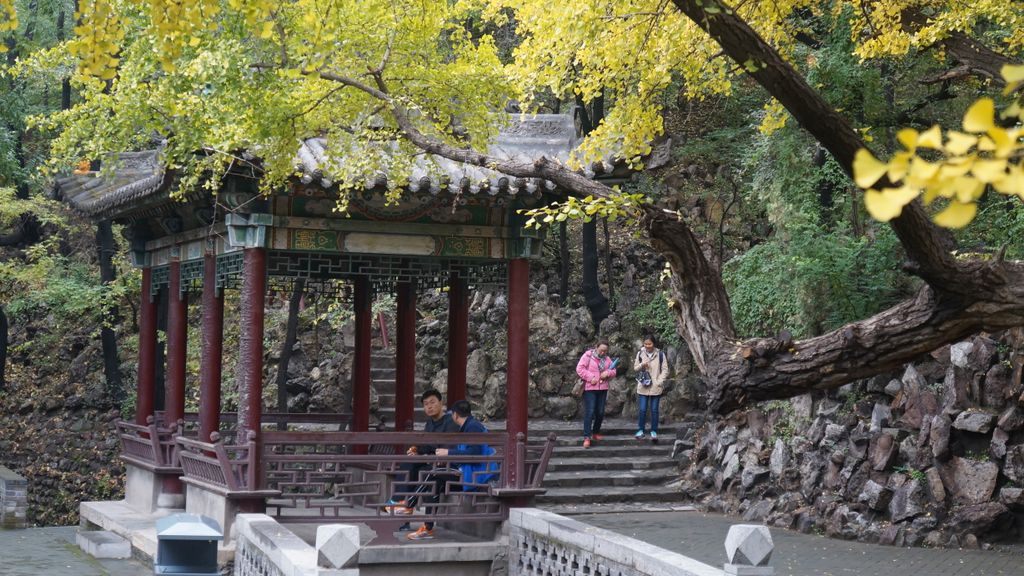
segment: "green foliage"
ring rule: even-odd
[[[842,231],[829,231],[809,224],[796,230],[788,242],[775,237],[725,264],[723,276],[732,304],[736,326],[740,335],[747,336],[777,333],[780,329],[788,329],[798,338],[816,335],[880,311],[896,302],[903,294],[898,273],[899,255],[898,241],[889,230],[879,230],[875,239],[852,236]]]
[[[626,314],[626,319],[629,324],[638,327],[642,333],[651,332],[656,337],[663,348],[669,346],[679,346],[682,342],[677,332],[675,315],[668,305],[669,294],[663,290],[655,298],[635,307]]]
[[[903,466],[894,467],[894,471],[905,474],[912,480],[922,482],[927,479],[926,473],[922,470],[905,465]]]

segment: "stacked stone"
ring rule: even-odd
[[[897,545],[979,547],[998,539],[1021,539],[1017,530],[1024,519],[1024,408],[1021,404],[1021,360],[1010,352],[1013,342],[1005,336],[1002,346],[986,335],[937,350],[925,360],[906,367],[899,377],[878,377],[848,385],[836,393],[800,396],[787,402],[775,402],[713,422],[677,440],[674,453],[686,471],[681,487],[714,511],[743,514],[744,518],[805,531],[819,531],[834,537]]]
[[[24,528],[26,524],[27,500],[27,480],[4,466],[0,466],[0,529],[13,529]]]

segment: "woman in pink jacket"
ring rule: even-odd
[[[583,447],[589,448],[592,440],[596,441],[602,439],[600,432],[605,410],[605,405],[609,387],[608,380],[616,376],[616,371],[613,360],[608,356],[608,343],[604,341],[599,341],[596,347],[585,352],[577,364],[576,371],[584,383],[583,402],[584,400]]]

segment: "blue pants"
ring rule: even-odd
[[[651,416],[651,432],[657,432],[658,430],[660,395],[646,395],[638,394],[638,424],[637,429],[642,432],[645,428],[646,418],[649,409]]]
[[[584,410],[584,438],[590,438],[592,434],[600,433],[604,415],[608,390],[588,390],[583,392]]]

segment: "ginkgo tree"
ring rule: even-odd
[[[1024,113],[1019,102],[1012,102],[997,118],[994,99],[986,97],[977,100],[963,116],[963,131],[949,130],[944,133],[938,124],[923,132],[908,127],[898,132],[897,137],[903,149],[892,156],[888,162],[880,162],[866,148],[858,152],[853,165],[856,183],[866,189],[865,204],[872,216],[881,221],[888,221],[899,215],[906,205],[919,198],[927,206],[941,198],[947,200],[944,208],[935,214],[934,221],[941,226],[961,229],[973,220],[977,212],[977,202],[989,187],[998,193],[1024,199],[1024,168],[1021,164],[1024,132],[1020,125]],[[1024,81],[1024,66],[1004,65],[1002,75],[1007,84],[1005,94],[1013,93]],[[878,190],[871,188],[884,178],[889,185]],[[1002,127],[996,120],[1012,123],[1010,127]]]
[[[931,131],[900,133],[907,153],[884,166],[866,155],[862,133],[810,86],[799,71],[798,58],[816,18],[826,15],[849,20],[861,59],[895,59],[930,51],[957,65],[946,77],[998,79],[998,70],[1024,48],[1024,4],[999,1],[924,0],[866,1],[754,0],[733,5],[717,0],[581,0],[560,3],[531,0],[361,0],[220,1],[214,0],[84,0],[74,41],[19,63],[12,73],[27,74],[58,64],[72,66],[81,101],[70,110],[36,119],[36,127],[54,131],[52,171],[109,152],[162,143],[165,164],[182,174],[181,186],[217,186],[217,175],[244,150],[260,155],[265,190],[281,185],[293,175],[293,159],[302,138],[317,135],[328,139],[329,175],[339,184],[342,210],[347,193],[386,171],[391,200],[399,201],[415,158],[425,152],[523,177],[541,177],[557,183],[571,198],[533,214],[540,222],[597,216],[634,218],[669,263],[672,300],[681,332],[709,386],[708,406],[724,411],[754,400],[790,396],[890,370],[927,351],[974,332],[1024,323],[1024,269],[1017,262],[961,260],[952,256],[950,238],[900,186],[961,201],[966,186],[944,182],[958,157],[974,153],[975,180],[1017,140],[1012,128],[997,128],[984,100],[968,113],[967,146]],[[766,131],[792,119],[814,136],[851,178],[879,190],[868,195],[870,211],[889,219],[910,260],[906,268],[926,283],[915,298],[867,319],[814,338],[794,342],[788,335],[740,341],[721,276],[684,218],[585,177],[587,164],[616,156],[637,169],[664,128],[660,103],[668,92],[681,89],[691,99],[730,92],[739,76],[751,77],[775,99],[763,113]],[[547,157],[533,162],[497,159],[483,152],[503,121],[500,112],[513,97],[529,110],[544,99],[591,101],[600,96],[611,103],[607,113],[568,166]],[[516,45],[506,61],[489,30],[515,28]],[[1005,158],[1008,174],[1016,160],[1012,152]],[[958,211],[939,220],[960,223]]]

